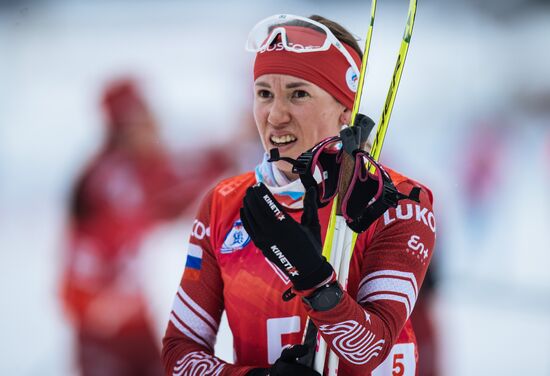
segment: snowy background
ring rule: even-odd
[[[260,19],[275,13],[321,14],[340,22],[357,35],[365,36],[370,5],[367,1],[184,1],[77,1],[5,2],[0,5],[0,298],[0,375],[75,375],[73,334],[60,309],[58,297],[68,193],[77,175],[101,143],[103,127],[97,101],[106,82],[123,74],[138,77],[161,125],[164,138],[174,150],[200,144],[219,145],[232,139],[249,107],[252,57],[243,48],[249,29]],[[396,169],[429,185],[434,191],[439,222],[436,264],[438,281],[434,310],[437,320],[444,375],[550,375],[550,114],[550,6],[540,1],[420,1],[412,41],[382,158]],[[152,315],[160,341],[183,266],[191,218],[184,218],[154,230],[145,243],[140,258]],[[362,110],[377,119],[384,100],[406,16],[407,1],[380,1]],[[491,154],[487,181],[477,182],[473,160]],[[217,346],[219,356],[231,360],[231,337],[224,336]],[[470,193],[477,186],[487,187],[481,194]]]

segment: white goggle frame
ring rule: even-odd
[[[357,65],[349,52],[343,45],[326,26],[314,20],[304,17],[287,14],[279,14],[268,17],[262,20],[255,25],[250,32],[245,47],[246,50],[252,52],[261,52],[267,50],[277,36],[281,35],[281,45],[287,51],[298,53],[304,53],[325,51],[334,45],[338,50],[346,59],[356,75],[359,76],[360,72]],[[300,44],[289,43],[284,24],[295,20],[310,24],[316,27],[312,29],[325,32],[325,39],[322,45],[318,46],[304,46]]]

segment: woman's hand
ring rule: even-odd
[[[297,359],[307,354],[308,350],[307,346],[303,345],[294,345],[283,350],[279,359],[275,362],[271,368],[267,369],[268,368],[263,369],[257,368],[248,372],[246,376],[321,376],[318,372],[304,365],[297,363]]]
[[[257,247],[261,250],[265,257],[271,261],[289,277],[296,290],[307,290],[315,287],[330,279],[333,274],[333,267],[321,256],[322,248],[319,219],[318,220],[316,189],[307,190],[304,200],[304,210],[300,224],[291,218],[263,184],[259,183],[249,188],[246,193],[241,210],[241,219],[246,230]]]

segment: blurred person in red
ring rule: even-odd
[[[160,141],[156,124],[152,114],[134,83],[129,80],[121,80],[111,84],[103,95],[102,106],[107,122],[107,137],[101,150],[78,180],[71,197],[68,256],[62,283],[63,302],[74,324],[77,335],[77,357],[83,376],[162,375],[158,340],[155,336],[148,314],[146,299],[139,280],[138,255],[140,244],[146,234],[160,221],[173,218],[195,202],[203,187],[219,176],[228,166],[216,151],[186,156],[176,165]]]
[[[476,132],[467,132],[465,143],[466,149],[461,153],[462,157],[460,161],[461,187],[467,223],[468,234],[474,241],[482,241],[486,236],[492,220],[492,215],[498,202],[494,193],[497,186],[502,182],[505,172],[507,153],[507,145],[509,141],[511,125],[509,120],[499,115],[490,115],[472,122],[472,128]]]

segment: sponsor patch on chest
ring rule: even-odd
[[[230,231],[228,232],[220,249],[220,254],[228,254],[242,249],[252,240],[244,228],[240,219],[238,219],[233,225]]]

